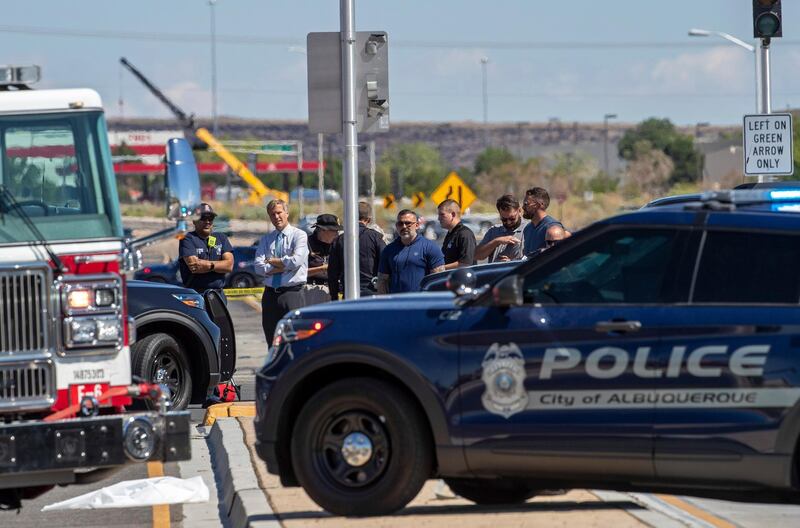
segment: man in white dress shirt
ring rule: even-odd
[[[308,238],[306,233],[302,230],[290,225],[288,221],[288,207],[284,201],[278,199],[268,202],[267,213],[275,230],[261,237],[255,255],[255,271],[264,277],[263,282],[265,289],[262,299],[262,325],[267,343],[271,345],[275,329],[279,320],[290,311],[303,307],[305,303],[303,288],[307,280],[308,262]]]

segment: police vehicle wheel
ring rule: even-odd
[[[415,497],[431,473],[433,461],[432,447],[426,433],[427,425],[420,413],[406,395],[392,385],[369,378],[351,378],[335,382],[316,393],[302,408],[293,431],[291,443],[293,468],[300,484],[315,502],[329,512],[345,516],[387,515],[403,507]]]
[[[444,480],[454,493],[477,504],[486,505],[518,504],[524,502],[537,494],[539,490],[524,482],[507,479],[477,479],[445,478]]]
[[[146,380],[153,383],[166,384],[170,391],[170,402],[173,410],[181,410],[186,408],[190,402],[192,391],[192,384],[191,373],[186,355],[178,342],[169,334],[161,333],[156,333],[145,337],[135,343],[132,348],[133,373]],[[158,403],[147,400],[146,405],[150,408],[156,408]]]
[[[231,287],[236,288],[250,288],[256,285],[252,277],[244,273],[240,273],[232,277],[230,281]]]

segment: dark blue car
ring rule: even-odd
[[[799,502],[800,376],[800,188],[712,193],[625,214],[596,223],[482,288],[464,288],[460,298],[449,292],[396,295],[312,306],[292,313],[279,323],[267,361],[257,377],[257,451],[285,486],[301,485],[322,508],[339,515],[381,515],[404,507],[430,477],[443,478],[456,493],[479,504],[521,503],[541,490],[577,487],[671,493],[754,501]]]
[[[247,288],[257,286],[260,282],[260,278],[256,275],[254,264],[256,245],[251,246],[237,246],[233,248],[234,264],[233,271],[227,275],[225,287],[236,288]],[[182,286],[179,270],[179,260],[176,259],[168,263],[147,265],[135,273],[134,279]]]

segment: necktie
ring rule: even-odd
[[[281,232],[279,232],[276,238],[274,252],[274,256],[279,258],[283,256],[283,248],[284,234]],[[282,278],[282,273],[274,273],[272,276],[272,287],[276,288],[280,287]]]

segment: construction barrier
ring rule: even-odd
[[[223,290],[225,295],[228,299],[232,299],[253,296],[261,297],[264,291],[264,287],[255,287],[251,288],[226,288]]]

